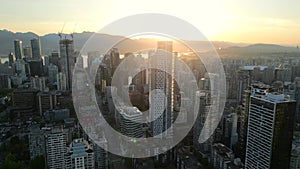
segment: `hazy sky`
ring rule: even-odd
[[[49,33],[56,33],[60,30],[65,22],[64,33],[88,31],[97,31],[107,24],[125,16],[141,13],[151,12],[169,14],[183,19],[194,25],[199,29],[211,40],[253,43],[300,44],[300,0],[205,0],[207,1],[199,0],[0,0],[0,29],[7,29],[16,32],[26,32],[31,31],[41,35]]]

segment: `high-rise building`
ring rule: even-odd
[[[203,143],[199,143],[198,139],[203,128],[210,108],[209,97],[209,93],[206,91],[197,91],[196,96],[196,102],[199,104],[194,104],[199,106],[199,108],[197,108],[195,107],[196,110],[199,109],[199,112],[193,128],[193,144],[196,151],[197,152],[199,153],[200,152],[203,154],[210,154],[211,146],[211,138],[205,142]]]
[[[291,147],[292,145],[293,127],[296,104],[296,102],[291,100],[287,98],[282,94],[276,93],[266,93],[264,94],[254,94],[250,97],[250,101],[248,121],[246,152],[245,165],[246,169],[260,168],[271,169],[275,168],[278,169],[284,169],[289,168]]]
[[[53,83],[57,82],[57,77],[56,79],[58,72],[58,67],[55,65],[51,63],[48,67],[48,79],[50,83],[55,84]]]
[[[65,155],[67,151],[67,146],[66,148],[67,140],[67,133],[68,131],[61,128],[55,127],[57,128],[53,128],[45,134],[46,148],[46,162],[47,168],[52,169],[60,169],[65,168]]]
[[[66,75],[65,74],[60,72],[61,73],[58,73],[56,77],[57,79],[57,90],[62,91],[63,91],[67,90],[67,86],[66,83],[67,85],[66,79]]]
[[[8,62],[9,66],[13,66],[14,63],[16,59],[15,58],[14,54],[11,52],[8,54]]]
[[[68,148],[67,152],[65,155],[65,168],[63,169],[93,169],[95,168],[94,153],[92,145],[91,145],[85,140],[81,138],[79,139],[77,139],[73,140],[73,141]]]
[[[45,152],[45,139],[43,131],[37,126],[35,125],[30,128],[30,133],[28,135],[29,141],[29,145],[30,159],[33,159],[39,156],[44,156]]]
[[[34,89],[36,89],[40,91],[45,91],[46,89],[46,81],[45,77],[31,77],[30,81],[31,83],[31,87]]]
[[[142,118],[142,114],[137,107],[126,107],[124,106],[117,109],[120,115],[120,127],[121,133],[129,137],[138,138],[143,137],[143,129]]]
[[[58,66],[58,70],[61,71],[60,67],[59,58],[59,53],[54,51],[51,53],[51,56],[49,56],[49,64],[51,64],[51,63],[57,66]]]
[[[34,60],[29,60],[28,62],[30,69],[30,75],[33,76],[43,76],[44,74],[43,68],[43,64],[42,59],[36,59]]]
[[[16,40],[14,41],[14,45],[15,55],[17,60],[20,59],[24,58],[23,57],[23,52],[22,41],[20,40]]]
[[[67,90],[71,90],[72,86],[72,75],[75,63],[74,48],[74,44],[73,39],[62,39],[59,41],[60,49],[60,60],[61,72],[65,74],[66,80],[66,88]]]
[[[32,52],[31,47],[27,46],[23,48],[24,57],[27,59],[28,58],[32,58]]]
[[[159,41],[157,47],[158,51],[149,55],[149,65],[155,65],[155,69],[150,69],[150,79],[149,86],[151,105],[149,110],[154,117],[151,119],[155,119],[152,124],[152,131],[154,137],[163,137],[162,133],[166,132],[165,133],[166,137],[171,138],[173,134],[173,129],[172,131],[171,125],[173,118],[174,100],[173,95],[174,97],[174,82],[173,75],[167,72],[173,72],[174,68],[173,58],[172,53],[172,42],[166,41]],[[159,91],[165,93],[165,94],[158,93]]]
[[[35,38],[31,39],[32,57],[33,59],[40,60],[41,58],[41,54],[42,56],[41,51],[41,46],[40,39],[38,38]]]
[[[49,110],[50,110],[54,109],[56,104],[57,104],[57,99],[55,93],[49,92],[40,92],[37,94],[39,109],[40,116],[43,116],[43,113]]]
[[[95,159],[95,169],[108,169],[108,152],[103,149],[104,148],[108,146],[107,143],[108,145],[106,138],[103,136],[98,139],[97,140],[97,145],[94,141],[93,144]]]
[[[112,48],[110,52],[110,58],[111,64],[110,62],[112,70],[112,74],[111,75],[115,74],[114,73],[121,61],[120,59],[120,55],[118,49],[116,48]]]

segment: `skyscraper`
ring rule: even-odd
[[[120,63],[121,59],[120,61],[120,57],[119,52],[117,48],[112,48],[110,52],[110,57],[111,61],[110,59],[111,63],[110,62],[112,70],[112,75],[113,75],[116,69]]]
[[[32,56],[32,51],[30,47],[28,46],[27,46],[23,48],[24,57],[27,58],[31,58]]]
[[[58,73],[58,67],[55,65],[51,63],[48,67],[48,78],[49,82],[53,84],[53,83],[57,82],[57,78],[56,77]]]
[[[293,126],[296,104],[296,102],[291,100],[287,98],[282,94],[274,93],[267,93],[262,95],[258,94],[250,96],[250,101],[248,121],[247,143],[246,148],[245,169],[261,168],[270,169],[276,168],[277,169],[284,169],[289,168],[290,159],[290,155],[292,143]]]
[[[129,137],[138,138],[142,137],[143,135],[143,129],[142,118],[142,114],[137,107],[127,107],[123,106],[118,109],[120,114],[120,125],[121,133]]]
[[[15,61],[15,57],[13,53],[11,51],[8,55],[8,60],[9,66],[12,66]]]
[[[160,134],[167,130],[171,125],[173,118],[173,111],[174,105],[173,101],[174,91],[174,84],[173,75],[167,72],[173,72],[174,68],[173,58],[172,53],[172,42],[168,41],[159,41],[157,47],[157,51],[149,56],[149,65],[154,65],[155,69],[150,69],[150,81],[149,85],[150,97],[150,104],[151,102],[150,111],[153,116],[155,116],[151,119],[157,119],[153,121],[152,127],[153,135],[155,137],[163,137]],[[165,133],[167,137],[172,137],[173,133],[172,128]],[[165,94],[160,94],[158,91],[159,91]]]
[[[14,43],[15,55],[17,60],[20,59],[24,58],[23,57],[23,52],[22,41],[20,40],[15,40]]]
[[[32,57],[33,59],[40,60],[41,58],[41,54],[42,56],[41,51],[41,46],[40,39],[38,38],[35,38],[31,39]]]
[[[56,77],[57,79],[57,90],[61,91],[65,91],[67,89],[66,84],[66,75],[65,74],[60,72],[61,73],[58,73]]]
[[[75,63],[74,52],[74,44],[73,40],[64,38],[66,39],[62,39],[59,41],[60,49],[60,59],[61,71],[64,75],[65,73],[66,81],[66,86],[67,90],[71,90],[72,86],[72,74],[74,67]]]

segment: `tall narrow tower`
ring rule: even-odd
[[[159,41],[157,47],[158,50],[151,56],[149,56],[149,64],[155,65],[155,69],[150,69],[150,81],[149,85],[150,97],[150,113],[154,116],[154,120],[152,125],[153,137],[162,137],[162,133],[172,126],[171,124],[173,120],[174,96],[174,82],[173,78],[174,74],[174,60],[172,54],[172,41]],[[167,133],[165,133],[167,137],[172,137],[173,133],[171,128]]]
[[[15,55],[17,60],[20,59],[24,58],[23,57],[23,52],[22,41],[20,40],[16,40],[14,41],[14,45]]]
[[[65,38],[63,39],[61,38],[59,42],[60,50],[60,61],[61,71],[64,75],[65,73],[66,80],[66,84],[67,90],[71,90],[72,86],[72,75],[74,68],[75,63],[74,48],[74,44],[73,39],[69,39]]]
[[[31,39],[32,57],[33,59],[40,60],[41,58],[41,54],[42,56],[41,51],[41,46],[40,39],[38,38],[35,38]]]

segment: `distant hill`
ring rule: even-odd
[[[125,39],[124,41],[117,46],[121,52],[129,52],[136,51],[141,49],[156,48],[156,41],[152,39],[127,39],[121,36],[117,36],[97,33],[91,32],[84,32],[80,33],[74,33],[74,42],[76,50],[80,50],[89,38],[94,35],[93,41],[92,45],[89,46],[88,51],[96,51],[104,52],[104,48],[105,44],[110,44],[116,40]],[[267,44],[256,44],[247,46],[248,44],[226,42],[220,41],[214,41],[212,42],[216,49],[220,49],[221,53],[231,53],[233,52],[239,54],[247,53],[282,52],[294,52],[297,50],[296,47],[289,47],[277,45]],[[24,33],[16,32],[16,33],[6,30],[0,30],[0,56],[6,56],[10,51],[14,52],[14,47],[13,42],[15,39],[19,39],[23,41],[23,47],[30,46],[30,39],[38,37],[38,35],[34,33],[30,32]],[[40,37],[41,40],[42,52],[45,55],[51,54],[49,53],[54,50],[58,51],[59,47],[59,38],[58,34],[52,33]],[[196,41],[191,41],[188,43],[196,44],[200,46],[199,50],[204,51],[208,50],[209,48],[206,42]],[[174,43],[174,50],[179,51],[185,50],[177,44],[179,43]]]
[[[288,46],[284,46],[273,44],[252,44],[254,45],[243,46],[245,47],[235,46],[229,47],[222,50],[222,52],[225,52],[239,54],[252,54],[257,53],[255,54],[272,53],[292,53],[300,51],[299,50],[296,46],[294,47]]]

